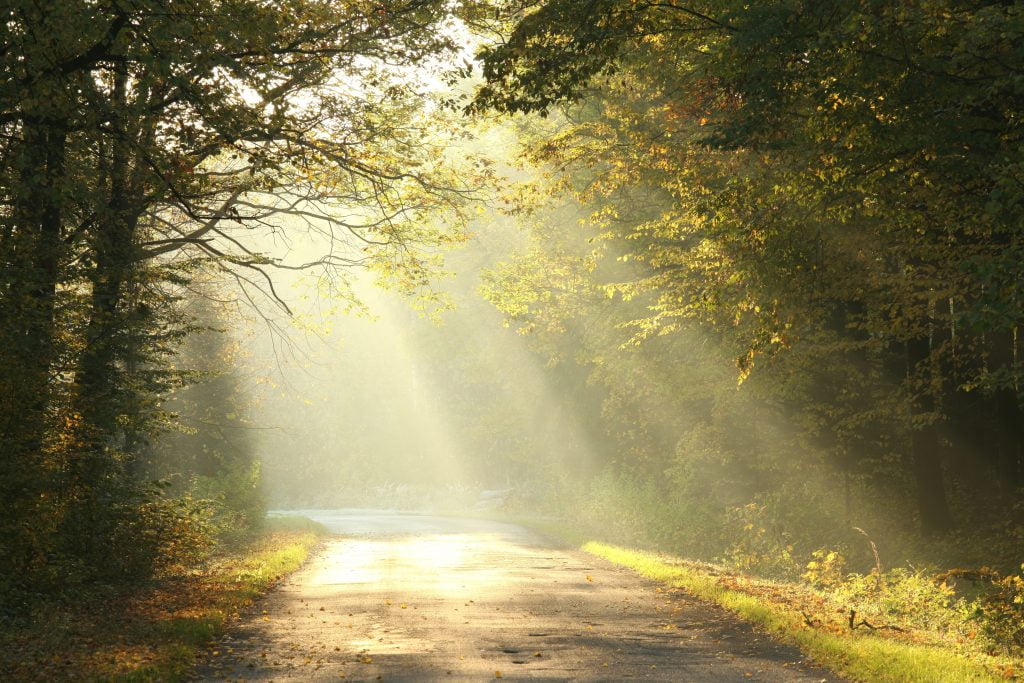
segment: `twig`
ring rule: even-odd
[[[876,626],[863,619],[859,622],[856,622],[856,611],[851,608],[848,621],[850,630],[855,630],[862,625],[873,631],[887,629],[899,632],[905,632],[905,630],[897,626],[888,624]]]
[[[881,588],[882,578],[882,567],[876,545],[873,541],[863,529],[858,527],[851,527],[856,531],[863,535],[868,540],[875,559],[876,583],[878,588]]]

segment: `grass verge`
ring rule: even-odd
[[[500,520],[527,526],[552,539],[632,570],[641,575],[719,605],[798,648],[816,662],[851,680],[870,682],[948,682],[1017,680],[1022,668],[1013,659],[959,651],[927,640],[928,634],[860,631],[851,631],[838,620],[810,620],[805,616],[806,592],[800,586],[760,581],[730,574],[717,567],[661,553],[638,550],[591,540],[596,536],[587,534],[558,519],[502,514]]]
[[[723,578],[703,571],[696,565],[668,556],[590,541],[582,545],[582,550],[635,571],[641,575],[686,591],[698,597],[716,603],[798,647],[815,661],[852,680],[888,682],[933,681],[1004,681],[1014,676],[1013,670],[994,671],[995,662],[984,663],[972,660],[944,648],[899,640],[869,633],[836,633],[810,626],[801,612],[783,603],[775,602],[723,582]]]
[[[7,628],[0,632],[0,677],[11,680],[73,680],[172,681],[186,679],[200,649],[223,634],[237,613],[269,590],[285,575],[302,566],[323,533],[322,527],[304,518],[272,518],[258,538],[216,556],[203,570],[184,575],[168,577],[131,592],[90,599],[72,607],[48,607],[36,616],[31,625]]]

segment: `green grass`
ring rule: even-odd
[[[641,575],[685,590],[696,596],[718,604],[798,647],[815,661],[846,677],[860,681],[899,682],[926,681],[930,682],[1003,681],[1013,676],[1012,671],[1006,676],[999,675],[983,663],[972,660],[940,647],[903,642],[882,636],[852,632],[839,634],[808,626],[799,612],[782,604],[723,585],[716,577],[689,566],[677,558],[600,543],[591,541],[581,545],[584,551],[635,571]]]

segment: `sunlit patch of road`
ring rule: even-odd
[[[488,521],[366,511],[307,511],[336,534],[304,569],[288,579],[226,638],[196,674],[204,680],[394,680],[519,678],[618,680],[636,678],[678,681],[832,681],[831,675],[806,665],[796,650],[777,644],[721,611],[678,592],[662,592],[653,584],[587,555],[554,547],[520,527]]]

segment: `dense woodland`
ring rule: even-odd
[[[2,177],[0,417],[4,448],[0,477],[4,507],[0,548],[4,594],[25,597],[69,584],[137,578],[183,558],[207,533],[206,487],[187,484],[195,478],[245,481],[243,462],[255,456],[225,447],[241,437],[153,445],[156,437],[178,426],[194,432],[197,422],[179,419],[188,409],[227,416],[226,389],[209,383],[174,402],[174,391],[201,377],[204,367],[189,366],[189,350],[217,344],[194,337],[218,329],[217,311],[240,301],[260,310],[288,307],[276,291],[272,271],[312,270],[326,294],[343,288],[346,268],[369,266],[403,290],[421,289],[436,246],[460,240],[459,204],[473,193],[466,180],[431,162],[443,155],[447,132],[439,118],[427,131],[422,93],[404,85],[400,67],[442,58],[458,48],[438,27],[451,19],[446,3],[415,0],[387,4],[317,2],[72,2],[4,2],[0,60],[0,173]],[[443,229],[428,228],[427,213],[447,216]],[[295,240],[317,247],[289,250]]]
[[[529,255],[495,272],[489,294],[503,310],[542,337],[582,317],[630,335],[594,347],[591,325],[552,344],[584,359],[608,391],[606,415],[642,457],[623,459],[622,468],[659,481],[669,456],[694,494],[723,487],[736,503],[805,508],[817,494],[827,504],[846,497],[850,520],[857,505],[912,516],[923,534],[1020,528],[1022,466],[1018,336],[1021,276],[1019,168],[1016,120],[1019,7],[940,3],[839,3],[685,6],[608,3],[548,3],[517,26],[507,43],[483,51],[484,85],[472,108],[541,113],[564,101],[563,120],[538,131],[528,145],[529,160],[550,169],[550,193],[572,196],[584,210],[589,249],[542,218]],[[685,418],[649,420],[635,397],[662,392],[655,404]],[[731,363],[738,393],[710,371]],[[651,371],[618,376],[633,359]],[[588,14],[569,36],[555,28]],[[622,361],[615,353],[623,344],[639,350]],[[826,485],[803,489],[820,469]],[[551,273],[566,276],[550,287]],[[784,419],[758,419],[766,411]]]
[[[359,309],[349,282],[365,270],[442,319],[441,327],[407,314],[404,344],[414,348],[447,421],[445,450],[477,487],[515,486],[522,506],[568,516],[635,541],[780,577],[798,576],[808,560],[832,547],[870,564],[869,534],[888,561],[995,567],[1007,592],[1024,588],[1002,579],[1024,561],[1024,444],[1019,327],[1024,314],[1024,5],[1008,2],[834,0],[809,2],[558,0],[539,2],[124,0],[84,2],[7,0],[0,35],[0,431],[0,593],[12,613],[66,587],[137,580],[201,558],[207,546],[258,526],[276,477],[279,503],[302,507],[302,486],[370,487],[409,473],[407,462],[382,469],[373,449],[389,414],[413,416],[423,405],[400,406],[364,359],[347,360],[336,390],[364,413],[309,417],[259,453],[255,407],[246,391],[245,337],[226,332],[241,315],[257,318],[271,337],[292,310],[278,287],[288,272],[305,271],[322,296]],[[1004,616],[998,638],[1024,640],[1019,611]]]

